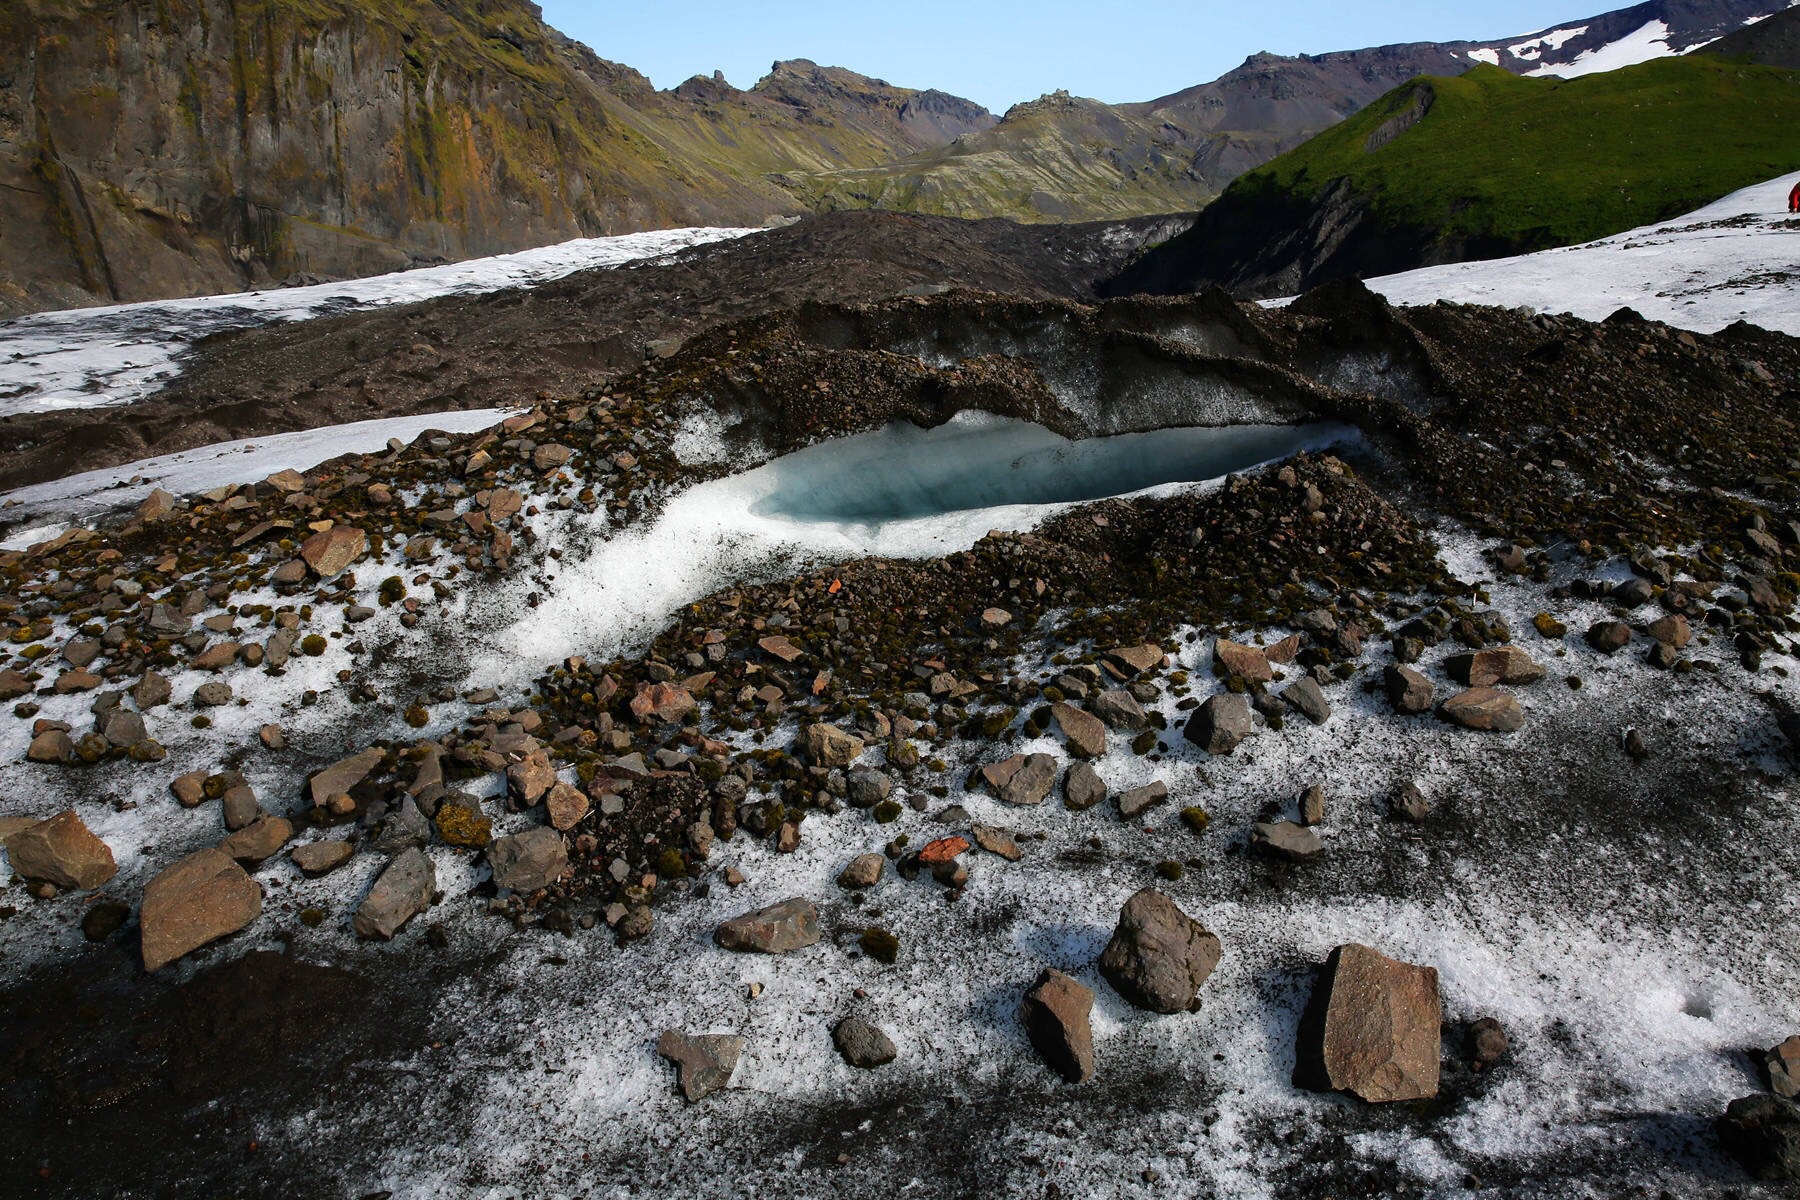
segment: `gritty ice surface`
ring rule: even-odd
[[[701,227],[665,230],[572,241],[527,251],[342,282],[256,292],[41,313],[0,323],[0,415],[126,404],[153,393],[180,373],[180,356],[202,338],[217,333],[459,294],[473,294],[544,283],[581,270],[614,266],[756,232],[750,229]]]
[[[427,429],[466,434],[488,429],[516,411],[508,409],[473,409],[361,421],[303,431],[214,444],[19,488],[0,497],[0,527],[7,532],[0,549],[22,549],[55,536],[71,524],[134,506],[157,487],[178,495],[191,495],[225,485],[256,482],[284,469],[305,470],[344,454],[379,452],[392,438],[408,443]]]
[[[1627,305],[1648,318],[1701,333],[1713,333],[1739,320],[1800,337],[1800,223],[1786,211],[1787,196],[1800,176],[1794,173],[1738,191],[1686,216],[1586,244],[1508,258],[1436,266],[1366,281],[1369,288],[1396,304],[1419,305],[1439,300],[1509,307],[1520,306],[1598,320]]]

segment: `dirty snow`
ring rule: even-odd
[[[201,339],[219,333],[454,295],[467,295],[544,283],[578,271],[618,265],[756,232],[741,228],[683,228],[573,241],[515,253],[353,280],[293,288],[43,313],[0,322],[0,416],[127,404],[157,391],[180,373],[180,357]]]

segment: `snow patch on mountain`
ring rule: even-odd
[[[1666,22],[1654,19],[1619,40],[1583,52],[1568,64],[1547,64],[1525,73],[1534,77],[1553,76],[1567,79],[1619,69],[1677,53],[1670,44],[1671,30]]]
[[[1553,51],[1570,41],[1587,33],[1588,25],[1553,30],[1507,47],[1510,54],[1521,59],[1537,59],[1547,51]]]
[[[1713,333],[1738,320],[1800,337],[1800,221],[1786,213],[1786,198],[1800,177],[1798,171],[1734,193],[1686,216],[1585,244],[1509,258],[1436,266],[1367,281],[1369,288],[1397,304],[1426,304],[1439,300],[1500,306],[1524,306],[1598,320],[1627,305],[1649,318],[1696,332]]]

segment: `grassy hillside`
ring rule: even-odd
[[[1383,222],[1535,246],[1578,243],[1690,210],[1742,186],[1800,167],[1800,73],[1686,56],[1571,80],[1521,78],[1495,67],[1479,66],[1458,78],[1432,78],[1398,89],[1345,122],[1239,179],[1227,192],[1249,199],[1275,192],[1308,199],[1344,180]]]

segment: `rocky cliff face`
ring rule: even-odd
[[[300,275],[347,276],[509,250],[574,237],[690,223],[756,223],[800,208],[767,174],[783,169],[870,164],[914,151],[993,121],[976,105],[803,64],[781,64],[758,89],[660,94],[638,73],[605,61],[544,26],[535,5],[513,0],[12,0],[0,15],[0,312],[235,290]]]

